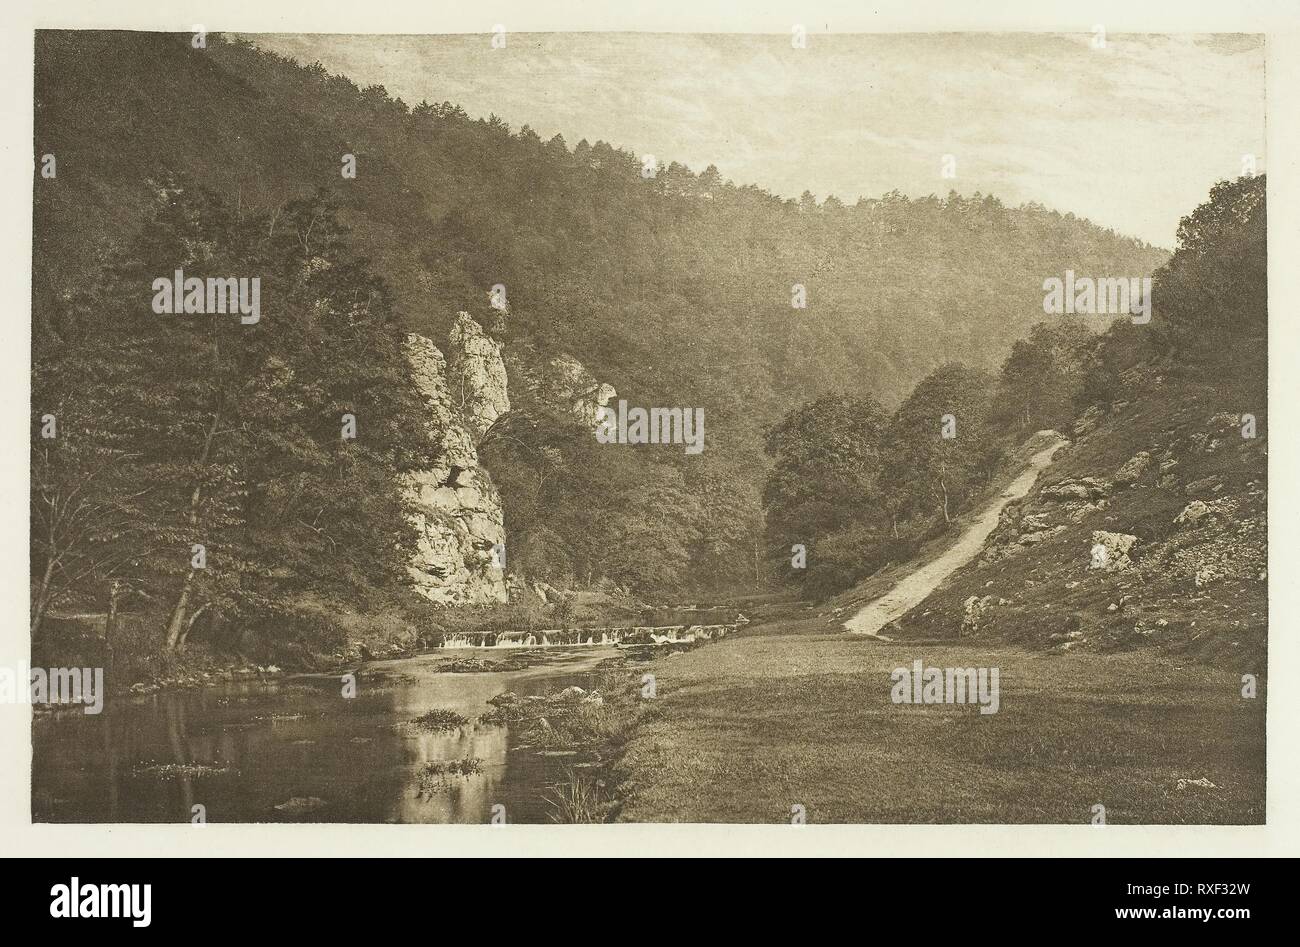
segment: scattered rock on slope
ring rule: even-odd
[[[1137,453],[1116,472],[1113,479],[1116,484],[1133,484],[1145,474],[1152,464],[1152,458],[1150,453],[1144,450]]]
[[[1061,502],[1075,500],[1095,501],[1106,498],[1110,492],[1110,485],[1096,477],[1082,477],[1080,478],[1067,478],[1043,488],[1040,495],[1043,500]]]
[[[1092,555],[1091,568],[1104,570],[1110,572],[1121,571],[1130,567],[1132,562],[1128,554],[1138,541],[1138,537],[1128,534],[1099,530],[1092,532]]]

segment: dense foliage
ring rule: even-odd
[[[169,181],[157,188],[155,214],[98,281],[84,290],[44,303],[32,395],[46,420],[34,435],[33,531],[34,629],[53,598],[115,605],[120,598],[166,615],[163,644],[175,650],[198,617],[239,627],[276,624],[278,633],[295,635],[294,609],[304,601],[363,604],[373,590],[400,587],[414,536],[399,499],[399,474],[431,463],[437,449],[423,426],[401,421],[423,409],[401,349],[404,338],[381,283],[344,248],[344,236],[327,201],[291,201],[276,215],[236,213],[219,197]],[[157,313],[151,283],[176,272],[259,275],[261,319],[246,325],[238,314]],[[348,415],[356,420],[356,437],[343,437]]]
[[[822,485],[778,478],[776,523],[765,525],[760,496],[770,464],[763,433],[792,406],[848,393],[882,422],[922,378],[958,357],[974,371],[993,370],[1043,316],[1041,280],[1065,270],[1147,274],[1167,257],[1164,252],[1040,205],[1008,207],[989,195],[908,198],[895,192],[848,205],[832,197],[787,199],[670,162],[646,178],[638,157],[603,142],[543,140],[526,126],[514,132],[497,117],[474,119],[452,103],[407,105],[384,91],[214,35],[194,50],[187,35],[41,32],[36,55],[36,152],[57,155],[58,177],[35,185],[34,412],[71,411],[51,389],[76,376],[52,368],[63,360],[85,359],[84,397],[117,400],[123,416],[170,427],[129,433],[164,507],[104,515],[158,533],[172,556],[186,524],[185,486],[201,479],[203,529],[226,554],[257,563],[272,557],[305,588],[392,584],[394,557],[377,553],[403,541],[390,492],[377,484],[418,450],[402,440],[419,426],[392,349],[401,326],[442,343],[456,311],[468,310],[515,352],[571,353],[633,404],[702,407],[707,417],[706,451],[693,457],[676,448],[599,449],[522,390],[510,391],[518,416],[482,452],[504,496],[511,568],[578,584],[606,577],[643,591],[684,593],[765,581],[776,544],[789,545],[781,517],[830,515],[811,494]],[[135,336],[104,315],[135,304],[137,290],[90,290],[99,326],[74,304],[122,259],[166,271],[173,233],[154,232],[159,181],[196,181],[211,200],[186,187],[188,212],[223,258],[273,266],[300,294],[273,303],[305,317],[318,299],[341,319],[341,292],[366,299],[371,336],[316,340],[331,349],[319,372],[294,364],[304,406],[240,401],[239,377],[267,379],[278,351],[222,345],[216,372],[201,379],[189,374],[218,342],[204,332],[256,336],[237,324]],[[317,280],[296,277],[308,254],[293,257],[318,199],[328,199],[370,271],[339,263]],[[891,516],[915,516],[979,471],[983,458],[927,457],[926,463],[960,468],[958,480],[921,481]],[[228,610],[270,609],[281,590],[278,574],[202,593]],[[383,440],[328,445],[326,420],[364,395],[364,429]],[[872,469],[837,477],[835,489],[886,510],[893,498],[876,496],[883,448],[872,446]],[[221,455],[200,463],[204,432],[217,407],[239,411],[240,435],[224,438]],[[347,479],[343,493],[311,480],[299,493],[277,481],[287,456],[300,474]],[[510,319],[501,327],[486,298],[495,283],[507,288]],[[265,518],[290,496],[311,515]],[[139,368],[116,352],[129,349],[163,364]],[[157,559],[144,571],[159,578],[180,567]],[[339,173],[344,155],[357,158],[355,180]],[[91,366],[97,348],[114,353],[105,366]],[[272,345],[270,323],[255,328]]]
[[[1089,408],[1103,415],[1114,407],[1159,394],[1147,386],[1167,372],[1210,376],[1228,371],[1266,391],[1266,179],[1261,175],[1215,185],[1207,201],[1180,222],[1178,247],[1172,259],[1153,275],[1153,319],[1147,324],[1118,319],[1099,334],[1084,315],[1040,324],[1013,345],[996,377],[956,362],[942,366],[922,379],[885,422],[878,407],[844,395],[823,397],[794,409],[768,431],[768,451],[777,459],[764,494],[772,556],[779,573],[816,595],[839,591],[888,563],[913,556],[921,541],[948,528],[954,515],[982,497],[1004,452],[1036,430],[1055,429],[1070,435],[1075,419]],[[809,562],[801,569],[784,569],[785,544],[805,543]]]

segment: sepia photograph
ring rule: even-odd
[[[1258,823],[1264,816],[1267,655],[1267,316],[1263,37],[956,34],[822,37],[672,36],[510,36],[483,37],[43,31],[36,36],[31,489],[31,633],[34,700],[32,814],[37,821],[653,822]]]
[[[585,826],[621,824],[656,834],[730,825],[816,833],[820,827],[1067,827],[1104,849],[1107,827],[1264,833],[1294,752],[1295,722],[1270,705],[1270,397],[1269,354],[1270,156],[1294,170],[1294,151],[1275,148],[1274,34],[1170,19],[1143,31],[1081,11],[1049,30],[1029,15],[978,28],[846,29],[795,7],[763,20],[732,11],[726,28],[534,27],[484,8],[472,33],[426,18],[423,31],[321,29],[304,10],[273,31],[181,14],[164,27],[99,10],[81,26],[53,19],[27,32],[31,160],[30,334],[10,337],[11,385],[29,390],[28,447],[7,459],[27,493],[28,613],[0,670],[0,700],[23,718],[21,822],[145,840],[155,826],[184,832],[296,822],[288,837],[381,825],[539,826],[562,852]],[[106,916],[108,897],[63,876],[51,917]],[[151,923],[129,897],[121,917]]]

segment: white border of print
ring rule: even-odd
[[[1300,465],[1300,441],[1280,422],[1296,409],[1296,386],[1283,373],[1300,358],[1300,329],[1283,315],[1300,311],[1299,272],[1285,263],[1296,256],[1300,138],[1300,12],[1292,0],[1270,0],[1234,5],[1193,0],[1096,0],[1087,4],[1057,0],[1004,0],[995,6],[952,0],[919,4],[912,0],[861,2],[660,0],[637,7],[623,2],[600,8],[589,0],[496,0],[492,3],[383,2],[360,5],[176,0],[166,5],[140,0],[60,0],[39,5],[8,3],[0,13],[0,67],[4,77],[0,201],[6,223],[0,263],[8,315],[0,376],[5,404],[20,406],[5,421],[7,450],[0,452],[0,485],[10,501],[0,506],[0,659],[27,657],[27,512],[18,499],[28,494],[27,451],[14,448],[27,433],[29,396],[33,29],[40,28],[102,28],[189,31],[195,23],[213,30],[256,32],[419,33],[488,32],[499,22],[514,32],[609,31],[790,33],[793,16],[816,33],[985,30],[1090,33],[1094,23],[1105,23],[1108,33],[1254,32],[1267,34],[1270,303],[1270,415],[1282,434],[1271,439],[1270,614],[1300,615],[1300,585],[1289,580],[1297,571]],[[0,707],[0,830],[8,854],[232,856],[267,855],[557,855],[1071,855],[1098,856],[1300,855],[1300,725],[1294,676],[1277,672],[1268,679],[1268,824],[1264,826],[1013,826],[881,825],[731,826],[719,825],[507,826],[205,825],[32,825],[30,819],[30,707]],[[1278,670],[1300,668],[1300,637],[1282,620],[1270,639],[1270,665]]]

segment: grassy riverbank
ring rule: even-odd
[[[615,769],[621,821],[789,822],[793,805],[804,806],[809,822],[900,823],[1088,823],[1095,805],[1104,804],[1108,823],[1261,823],[1264,818],[1264,682],[1256,700],[1241,697],[1240,674],[1146,653],[1051,655],[982,644],[881,643],[822,632],[824,623],[770,624],[677,657],[657,659],[646,668],[656,679],[658,713],[637,727]],[[919,657],[928,667],[1000,667],[1000,710],[981,716],[975,706],[896,705],[890,701],[891,669],[910,666]],[[1178,782],[1204,779],[1209,786]]]

